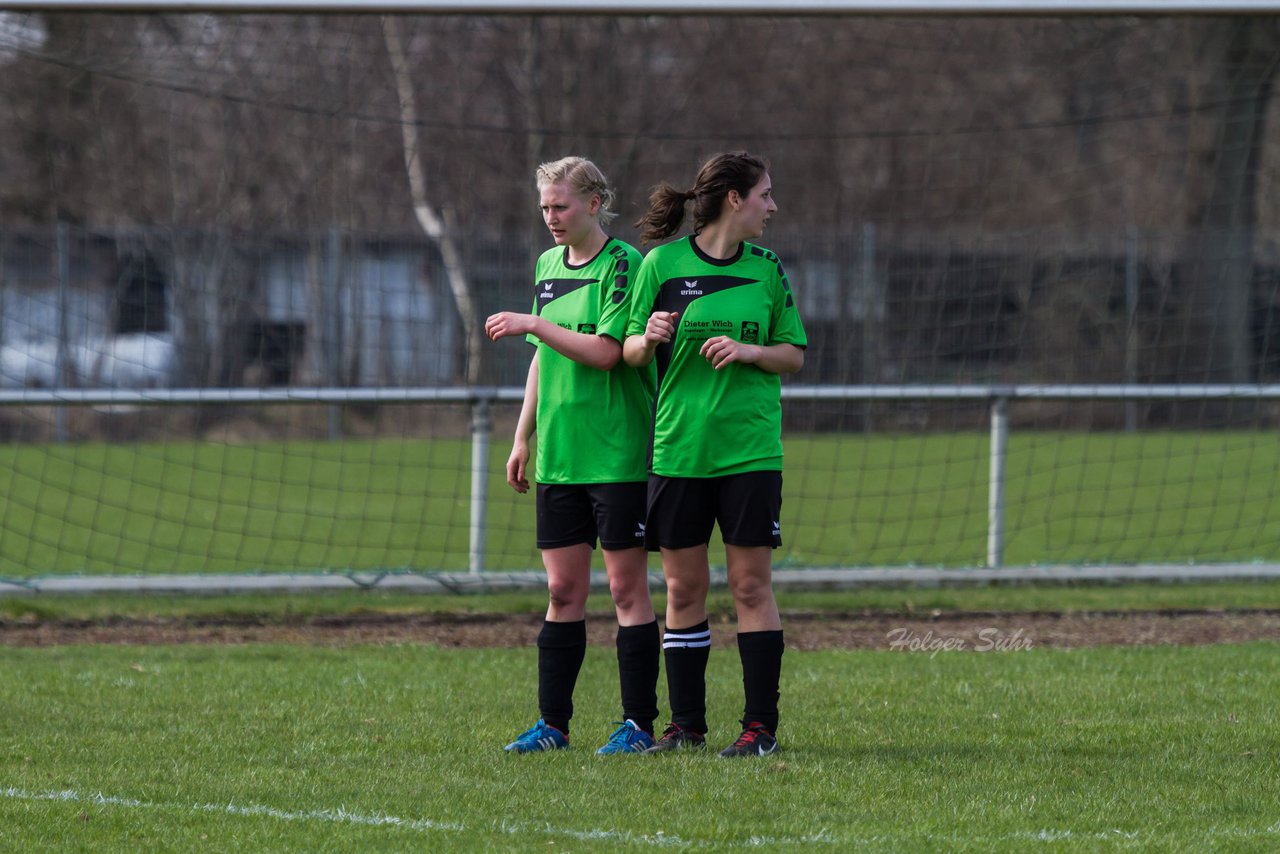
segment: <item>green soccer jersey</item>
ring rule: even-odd
[[[655,371],[634,369],[621,360],[608,372],[573,361],[531,335],[527,339],[537,347],[538,371],[536,478],[539,483],[580,484],[646,481],[646,446],[651,418]],[[568,247],[555,246],[542,254],[537,263],[533,313],[564,328],[581,333],[604,335],[623,343],[630,310],[631,283],[641,262],[641,254],[627,244],[612,238],[592,260],[578,267],[568,263]]]
[[[717,260],[702,252],[689,237],[653,249],[645,258],[639,271],[626,334],[641,335],[653,311],[679,312],[674,340],[656,349],[658,387],[653,433],[650,472],[667,477],[716,477],[744,472],[782,470],[780,377],[752,365],[732,363],[716,371],[698,351],[707,339],[724,335],[744,343],[768,346],[785,342],[802,347],[808,343],[783,267],[774,252],[744,242],[733,259]]]

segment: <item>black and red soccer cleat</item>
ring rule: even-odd
[[[670,723],[660,738],[650,747],[642,752],[649,754],[666,752],[689,748],[701,748],[705,746],[705,738],[704,734],[685,729],[677,724]]]
[[[766,756],[779,751],[779,743],[773,734],[761,724],[757,722],[744,722],[745,728],[736,741],[718,754],[723,757]]]

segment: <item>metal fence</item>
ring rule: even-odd
[[[0,392],[0,407],[147,406],[240,404],[245,405],[322,404],[331,406],[361,404],[469,404],[471,408],[469,571],[477,574],[485,569],[488,499],[489,453],[493,426],[489,415],[491,405],[522,400],[523,387],[420,388],[416,387],[368,389],[307,388],[269,389],[29,390]],[[840,386],[792,385],[783,387],[782,396],[788,403],[834,401],[849,403],[884,401],[980,402],[989,409],[990,429],[986,567],[994,570],[1004,566],[1006,463],[1010,430],[1010,407],[1029,401],[1280,401],[1280,384],[1188,385],[923,385]]]

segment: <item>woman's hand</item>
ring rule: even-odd
[[[762,350],[759,346],[744,344],[726,336],[718,336],[706,340],[700,349],[700,354],[717,370],[726,365],[734,363],[747,364],[754,364],[759,361]]]
[[[527,335],[535,329],[535,319],[533,315],[513,312],[500,312],[490,316],[485,323],[485,331],[490,339],[496,341],[504,337],[515,335]]]
[[[679,314],[678,312],[671,312],[655,311],[651,315],[646,325],[644,336],[644,340],[647,347],[670,342],[675,335]]]
[[[527,466],[530,455],[528,444],[517,442],[513,448],[506,465],[507,483],[518,493],[523,494],[529,491],[530,486],[526,473]]]

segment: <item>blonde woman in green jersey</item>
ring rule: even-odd
[[[539,166],[536,175],[542,216],[556,246],[543,253],[536,264],[533,306],[531,313],[500,312],[486,319],[486,332],[492,340],[522,335],[535,347],[507,471],[507,483],[520,494],[529,490],[530,440],[537,431],[536,480],[537,543],[547,572],[550,601],[538,640],[538,722],[504,748],[522,754],[567,747],[573,692],[586,650],[585,607],[589,590],[592,552],[599,538],[619,626],[616,640],[623,718],[598,754],[639,752],[652,746],[659,658],[659,632],[649,592],[644,527],[646,496],[646,451],[653,390],[652,370],[635,369],[622,361],[622,343],[630,313],[631,281],[642,259],[634,248],[608,236],[603,227],[613,219],[613,194],[599,168],[581,157],[569,157]]]
[[[772,549],[779,547],[782,474],[780,375],[801,369],[807,341],[786,276],[775,253],[746,241],[758,238],[777,207],[766,162],[747,153],[727,153],[708,160],[687,192],[662,183],[654,192],[646,216],[638,224],[645,242],[674,236],[684,222],[686,205],[693,205],[693,234],[650,250],[638,273],[623,358],[637,368],[657,364],[658,373],[646,524],[646,543],[661,552],[668,598],[663,644],[672,722],[649,753],[704,745],[707,731],[705,674],[711,641],[706,602],[709,586],[708,543],[717,522],[726,548],[728,582],[735,603],[745,699],[741,734],[720,756],[767,755],[777,750],[779,684],[784,641],[771,581]]]

